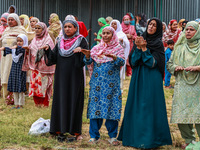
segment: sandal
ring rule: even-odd
[[[120,145],[119,141],[115,138],[110,138],[108,141],[111,145],[116,146]]]
[[[89,138],[91,139],[87,142],[90,144],[97,144],[99,140],[97,140],[94,138]]]
[[[81,135],[77,135],[76,138],[77,141],[82,140],[83,140],[83,137]]]

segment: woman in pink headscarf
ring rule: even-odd
[[[9,14],[10,13],[4,13],[3,15],[2,13],[1,20],[0,33],[0,39],[4,31],[8,26],[7,22],[7,18]]]
[[[169,40],[173,40],[175,44],[182,32],[179,28],[178,30],[178,25],[177,20],[174,19],[170,21],[169,24],[168,29],[163,33],[163,37],[162,40],[165,48],[166,50],[167,45],[167,41]]]
[[[125,15],[123,18],[121,26],[122,26],[122,30],[126,35],[130,43],[130,52],[132,49],[134,44],[133,43],[134,39],[135,41],[136,35],[137,37],[136,31],[134,26],[130,24],[130,17],[129,15]],[[131,76],[132,74],[132,70],[130,66],[128,59],[126,63],[126,68],[127,68],[126,70],[127,76]]]
[[[41,56],[42,51],[38,52],[41,47],[47,44],[53,49],[54,47],[54,43],[49,34],[48,33],[46,24],[42,22],[40,22],[36,24],[35,29],[36,36],[34,38],[28,48],[29,49],[29,53],[26,57],[25,61],[24,62],[23,70],[27,70],[30,69],[31,71],[30,79],[29,96],[33,96],[34,101],[37,107],[38,106],[43,106],[48,107],[49,105],[49,101],[52,93],[53,83],[53,77],[55,70],[55,66],[46,66],[45,62],[44,57]],[[34,61],[39,60],[36,62]],[[40,58],[37,57],[39,56]]]

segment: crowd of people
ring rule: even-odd
[[[200,95],[200,24],[200,18],[193,21],[188,21],[182,18],[179,22],[174,19],[167,24],[156,18],[151,18],[147,20],[145,14],[137,15],[134,17],[132,13],[128,13],[122,18],[122,22],[109,16],[105,18],[102,17],[98,19],[99,31],[94,33],[96,37],[92,48],[88,47],[87,37],[89,31],[82,21],[77,21],[77,17],[68,14],[63,22],[60,21],[59,17],[56,13],[52,13],[49,18],[49,27],[43,22],[36,17],[29,17],[24,14],[18,16],[16,13],[16,7],[12,4],[6,13],[2,14],[1,19],[0,34],[1,68],[1,82],[3,97],[7,102],[7,104],[11,104],[14,96],[14,107],[11,109],[22,109],[25,104],[25,94],[32,97],[37,107],[48,107],[53,92],[53,97],[50,128],[50,133],[57,136],[58,141],[63,142],[66,138],[66,133],[73,135],[77,141],[83,139],[82,135],[82,117],[84,105],[85,67],[86,65],[90,75],[88,107],[87,108],[87,117],[90,121],[89,133],[90,137],[88,143],[93,144],[99,143],[100,135],[99,131],[105,118],[105,125],[108,131],[109,139],[109,143],[116,146],[120,144],[120,140],[124,146],[129,146],[137,148],[148,149],[155,148],[164,145],[171,145],[172,143],[168,121],[163,87],[168,88],[174,88],[173,102],[172,107],[171,123],[176,123],[185,142],[182,146],[183,150],[190,144],[194,145],[197,143],[194,134],[193,127],[194,123],[199,137],[200,135],[199,101]],[[118,133],[119,120],[121,119],[122,105],[123,81],[126,77],[131,76],[131,80],[123,119],[119,134]],[[175,86],[170,85],[171,74],[175,76]]]

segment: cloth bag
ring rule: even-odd
[[[40,118],[38,120],[33,123],[29,131],[29,134],[32,135],[38,135],[42,134],[47,133],[50,131],[50,119],[44,120],[46,119]]]

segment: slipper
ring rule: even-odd
[[[83,137],[81,135],[77,135],[79,136],[76,136],[76,140],[79,141],[79,140],[83,140]]]
[[[90,144],[97,144],[99,140],[100,139],[96,140],[95,138],[89,138],[91,139],[87,142]]]
[[[108,141],[111,145],[116,146],[120,145],[119,141],[115,138],[110,138]]]

